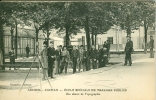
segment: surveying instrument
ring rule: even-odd
[[[19,92],[21,92],[21,91],[23,87],[23,85],[24,85],[31,70],[33,64],[34,64],[36,60],[37,58],[39,63],[38,66],[38,73],[40,81],[40,89],[42,94],[42,87],[40,75],[40,69],[41,67],[43,71],[43,66],[41,62],[41,59],[39,57],[39,42],[36,42],[36,56],[35,56],[33,61],[30,66],[30,68],[23,83],[21,87]],[[45,74],[46,78],[47,79],[49,84],[52,90],[52,87],[48,78],[47,74]]]

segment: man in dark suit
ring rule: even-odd
[[[101,44],[98,52],[98,62],[99,64],[98,68],[104,67],[103,66],[102,62],[103,58],[103,46]]]
[[[86,50],[84,50],[84,57],[85,55],[84,59],[84,63],[86,71],[88,71],[90,67],[90,53]]]
[[[28,44],[27,43],[26,52],[26,57],[28,58],[29,57],[30,49]]]
[[[153,36],[150,36],[150,58],[154,58],[153,47],[154,49],[154,43]]]
[[[91,65],[91,69],[96,69],[97,68],[96,63],[97,65],[97,50],[96,50],[94,45],[92,45],[92,48],[90,54],[90,59]]]
[[[101,55],[101,60],[102,58],[101,63],[101,67],[105,67],[108,62],[108,51],[106,47],[103,47],[102,51],[100,55]]]
[[[56,57],[56,67],[55,65],[56,69],[56,72],[54,73],[59,74],[60,72],[60,67],[61,55],[61,50],[60,46],[57,46],[57,50],[55,51]]]
[[[107,41],[107,59],[111,58],[110,57],[110,43],[108,39]],[[108,62],[107,61],[107,63],[108,63]]]
[[[76,46],[73,46],[73,49],[71,53],[71,59],[73,63],[73,75],[76,71],[76,67],[78,58],[79,58],[79,54],[77,48],[76,50]]]
[[[48,62],[48,77],[54,78],[53,75],[53,71],[55,58],[55,53],[54,42],[52,41],[50,41],[50,48],[49,46],[47,50]]]
[[[125,48],[125,61],[124,65],[125,67],[127,65],[127,61],[129,61],[129,66],[133,65],[132,64],[131,54],[133,50],[133,42],[131,41],[131,37],[129,36],[127,36],[127,42]]]
[[[10,60],[10,64],[15,64],[15,58],[14,49],[12,48],[9,53]],[[9,70],[11,70],[11,66],[10,65]],[[14,65],[14,70],[16,70],[15,66]]]
[[[106,48],[107,52],[107,62],[108,64],[108,60],[110,57],[110,44],[108,39],[106,42],[105,40],[103,47]]]

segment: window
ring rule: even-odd
[[[107,37],[107,41],[108,40],[110,44],[113,44],[113,37]]]

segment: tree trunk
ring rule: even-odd
[[[11,35],[11,50],[13,47],[13,28],[11,26],[11,31],[10,29]]]
[[[66,41],[66,47],[70,46],[69,45],[69,40],[70,42],[69,35],[69,27],[70,27],[67,23],[65,29],[66,27],[66,37],[65,35],[66,39],[65,37]]]
[[[15,20],[15,27],[16,31],[15,38],[15,57],[17,60],[17,49],[18,45],[17,40],[18,33],[17,26],[17,20]]]
[[[49,45],[49,36],[50,34],[48,28],[47,30],[47,48]]]
[[[130,35],[131,37],[131,33],[130,22],[129,15],[127,15],[127,36]]]
[[[144,35],[145,41],[144,52],[146,55],[147,51],[147,31],[148,29],[146,19],[144,22],[144,29],[145,37]]]
[[[89,20],[88,16],[86,16],[85,27],[86,36],[87,44],[87,51],[90,52],[90,37],[89,30],[89,26],[88,23],[89,25],[88,20]]]
[[[95,48],[96,50],[96,46],[97,38],[97,34],[95,34]]]
[[[91,35],[92,41],[92,45],[94,45],[94,28],[92,26],[92,37]]]
[[[4,23],[2,19],[1,18],[0,16],[0,50],[2,51],[2,55],[3,61],[2,62],[4,65],[5,61],[5,56],[4,43],[4,34],[3,25]],[[2,67],[2,70],[5,70],[5,67]]]

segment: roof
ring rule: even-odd
[[[20,28],[18,26],[17,32],[18,30],[18,36],[21,37],[26,37],[35,38],[36,36],[35,30],[30,29]],[[11,31],[10,33],[11,28],[9,27],[4,27],[4,34],[7,35],[11,35]],[[41,38],[46,38],[43,36],[43,32],[39,31],[39,33],[38,37]],[[15,32],[16,32],[14,28],[14,32],[13,34],[15,37]]]

